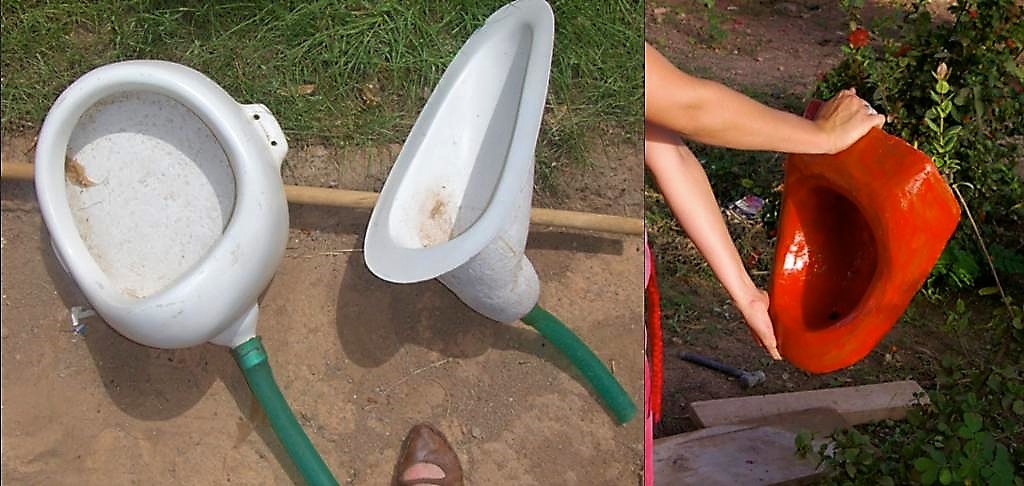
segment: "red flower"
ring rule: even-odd
[[[968,10],[968,15],[973,19],[977,18],[978,14],[977,10],[975,9],[972,9]]]
[[[859,48],[863,47],[868,44],[869,36],[869,32],[863,28],[858,27],[849,34],[848,39],[849,45],[853,48]]]
[[[911,49],[911,46],[907,44],[903,44],[894,54],[894,57],[898,58],[903,56],[908,53]]]

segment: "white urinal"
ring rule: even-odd
[[[263,105],[240,105],[210,79],[187,67],[163,61],[128,61],[97,68],[79,79],[62,93],[48,114],[39,135],[35,163],[36,195],[57,256],[99,314],[120,333],[139,343],[162,348],[186,347],[209,341],[232,347],[254,336],[258,295],[266,288],[283,254],[287,238],[288,212],[279,170],[288,146],[275,118]]]
[[[288,212],[280,170],[288,145],[278,123],[264,105],[240,105],[213,81],[191,68],[164,61],[129,61],[99,67],[77,80],[60,95],[48,114],[38,137],[35,165],[35,183],[40,209],[58,259],[100,316],[121,334],[139,343],[160,348],[182,348],[208,342],[228,346],[288,454],[309,484],[337,484],[299,425],[274,381],[266,353],[256,333],[258,295],[267,287],[284,253],[288,234]]]
[[[288,237],[288,207],[280,169],[289,145],[281,128],[263,104],[240,104],[206,76],[177,63],[154,60],[135,60],[105,65],[83,76],[60,94],[43,123],[36,149],[36,195],[56,255],[99,315],[124,336],[139,343],[160,348],[181,348],[210,342],[229,347],[274,430],[305,480],[311,484],[338,484],[302,430],[274,380],[264,348],[256,334],[257,301],[284,255]]]
[[[369,269],[382,279],[399,283],[412,283],[437,278],[470,307],[488,318],[505,323],[522,321],[538,330],[578,368],[620,424],[635,416],[635,405],[615,378],[590,349],[561,322],[538,305],[540,286],[537,274],[524,253],[529,226],[533,182],[534,154],[545,104],[552,56],[554,20],[550,6],[544,0],[518,0],[496,11],[465,43],[442,77],[412,129],[386,181],[370,219],[364,243],[364,258]]]
[[[372,214],[365,239],[365,261],[370,270],[383,279],[404,284],[438,278],[464,302],[479,313],[501,322],[514,322],[532,310],[539,297],[539,280],[524,252],[532,197],[534,153],[546,100],[555,25],[551,9],[544,0],[518,0],[496,11],[468,40],[447,69],[418,118],[391,171]]]

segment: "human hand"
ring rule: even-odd
[[[841,91],[841,92],[823,104],[818,110],[815,123],[826,138],[826,153],[835,154],[847,148],[862,137],[873,127],[882,127],[885,121],[885,116],[877,113],[867,102],[857,96],[854,88]]]
[[[735,304],[743,316],[752,333],[764,349],[776,360],[781,360],[782,358],[777,348],[777,344],[772,323],[768,313],[769,301],[768,294],[762,290],[756,289],[752,296],[736,300]]]

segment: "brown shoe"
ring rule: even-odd
[[[427,424],[419,424],[411,428],[404,440],[392,481],[393,486],[407,486],[417,484],[428,484],[444,486],[463,486],[463,474],[458,457],[441,432]],[[416,478],[408,480],[402,478],[408,469],[418,463],[426,463],[436,465],[444,474],[444,478]]]

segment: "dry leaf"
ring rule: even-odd
[[[368,105],[376,105],[380,103],[381,99],[381,91],[376,83],[371,82],[361,86],[362,96]]]
[[[302,84],[297,87],[297,93],[300,95],[311,95],[316,89],[316,84]]]
[[[66,157],[65,170],[66,178],[74,185],[85,188],[96,185],[94,181],[87,177],[84,167],[72,157]]]

